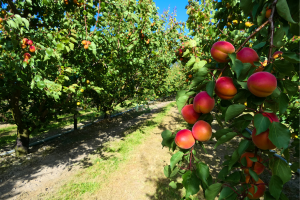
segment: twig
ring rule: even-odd
[[[97,25],[99,17],[99,12],[101,8],[101,4],[100,6],[101,2],[101,0],[99,0],[98,13],[96,22],[95,27],[95,29],[93,31],[90,35],[91,36],[97,28]]]
[[[268,20],[259,27],[248,37],[246,39],[242,44],[236,51],[235,53],[238,53],[247,42],[257,33],[269,23],[271,22]]]
[[[272,9],[270,17],[269,16],[268,21],[270,24],[270,30],[269,28],[270,34],[270,44],[268,58],[268,63],[270,63],[272,57],[271,53],[272,55],[272,48],[275,46],[273,46],[274,30],[274,21],[273,19],[275,11],[275,7],[277,2],[277,0],[273,0],[275,1],[272,4]]]

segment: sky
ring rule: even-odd
[[[162,14],[164,10],[167,10],[170,6],[170,14],[174,9],[176,6],[177,15],[176,19],[178,20],[176,21],[186,22],[188,18],[188,16],[186,13],[187,9],[186,11],[185,7],[188,3],[188,0],[153,0],[155,3],[158,8],[159,6],[159,11],[158,9],[159,14]],[[185,34],[189,33],[188,32],[187,28],[186,30],[185,28]]]

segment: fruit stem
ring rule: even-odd
[[[192,147],[190,151],[190,158],[189,169],[192,170],[192,164],[193,152],[192,151],[194,147]]]

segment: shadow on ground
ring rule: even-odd
[[[27,183],[31,181],[37,181],[41,177],[45,175],[45,173],[41,174],[40,172],[42,168],[50,169],[57,167],[62,167],[65,169],[72,170],[73,166],[78,165],[82,168],[87,168],[94,164],[86,157],[90,154],[98,154],[103,159],[107,159],[110,157],[105,154],[104,155],[103,144],[109,141],[118,140],[118,139],[122,140],[124,136],[133,132],[139,128],[139,124],[150,118],[150,114],[160,112],[164,110],[163,106],[171,102],[165,102],[164,105],[160,107],[154,107],[149,111],[128,112],[118,117],[104,120],[83,129],[75,131],[60,137],[57,139],[31,148],[30,151],[26,158],[15,158],[11,156],[6,157],[2,164],[0,178],[0,199],[8,199],[19,195],[23,192],[13,192],[16,190],[16,186],[25,188]],[[154,121],[148,121],[149,125],[153,125]]]

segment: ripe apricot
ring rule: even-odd
[[[250,177],[250,175],[246,176],[246,183],[249,183],[251,179],[252,184],[253,183],[249,189],[248,188],[248,193],[247,197],[250,199],[257,199],[263,196],[266,189],[264,182],[260,179],[259,179],[256,183],[254,179]],[[255,193],[255,189],[254,184],[257,188],[257,190]]]
[[[269,72],[261,71],[262,72],[258,72],[251,75],[248,80],[247,83],[248,90],[254,95],[258,97],[266,97],[272,94],[275,89],[276,89],[277,85],[277,80],[275,76]]]
[[[198,119],[200,115],[200,114],[194,111],[193,104],[189,104],[189,105],[184,106],[181,111],[181,113],[185,121],[190,124],[194,124]]]
[[[215,88],[215,92],[221,99],[228,100],[233,98],[237,92],[237,90],[233,83],[232,78],[228,77],[221,77],[216,81]]]
[[[88,45],[84,45],[84,49],[88,49],[89,46]]]
[[[283,52],[281,51],[278,51],[274,52],[275,53],[271,56],[275,59],[276,59],[280,56],[282,56]]]
[[[34,51],[35,53],[36,49],[34,46],[30,46],[29,49],[29,51],[33,53]]]
[[[271,9],[267,9],[265,15],[266,18],[269,18],[271,14],[272,9],[271,11]]]
[[[206,91],[203,91],[199,93],[195,96],[193,103],[194,110],[198,113],[204,113],[204,114],[208,113],[214,108],[215,102],[214,98],[210,97]]]
[[[28,40],[27,43],[27,45],[33,45],[33,41],[32,40]]]
[[[202,142],[207,141],[211,138],[212,134],[212,129],[209,123],[206,122],[202,120],[200,120],[196,122],[193,127],[192,130],[193,137],[197,140]]]
[[[245,47],[239,51],[236,55],[236,58],[242,62],[243,63],[250,63],[253,67],[257,67],[254,64],[254,62],[258,62],[259,61],[259,57],[255,50],[252,49],[247,47]]]
[[[30,59],[28,58],[31,58],[31,55],[28,53],[24,53],[23,57],[24,55],[24,58]]]
[[[273,149],[277,147],[270,141],[270,140],[268,136],[269,136],[269,129],[263,132],[258,135],[256,135],[256,128],[254,128],[254,130],[252,132],[252,140],[255,146],[256,146],[260,149],[265,150]]]
[[[224,41],[219,41],[215,43],[214,43],[211,49],[211,54],[214,59],[218,62],[223,63],[225,63],[229,61],[228,55],[229,53],[233,53],[235,52],[235,48],[234,47],[231,43]]]
[[[184,130],[180,130],[176,135],[175,138],[175,142],[177,146],[183,149],[188,149],[192,147],[195,143],[195,140],[193,136],[191,131],[187,129],[182,129]]]
[[[255,162],[253,171],[257,173],[258,175],[262,173],[264,170],[265,166],[259,162],[262,162],[264,160],[259,156],[257,155],[256,157],[258,161],[258,162]],[[246,157],[247,164],[246,166],[247,168],[251,168],[253,164],[253,161],[249,159],[255,157],[255,154],[250,152],[246,152],[241,156],[240,160],[241,162],[242,158]],[[249,174],[249,170],[247,169],[246,169],[243,171],[247,174]]]
[[[84,39],[82,42],[83,45],[86,45],[87,43],[86,39],[85,41]]]
[[[192,77],[191,73],[190,75],[188,75],[189,78],[193,78]]]
[[[22,44],[25,44],[26,46],[28,39],[27,38],[23,38],[22,40]]]

